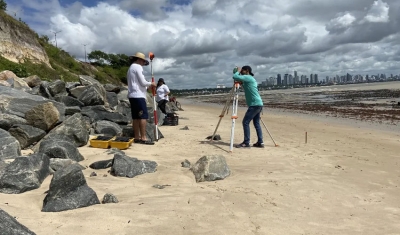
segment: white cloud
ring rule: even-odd
[[[378,0],[373,2],[373,4],[364,19],[370,22],[388,22],[389,20],[389,5],[381,0]]]
[[[82,44],[87,44],[86,51],[99,50],[109,53],[122,53],[130,55],[140,50],[146,54],[151,51],[155,53],[154,69],[156,77],[164,77],[173,88],[214,87],[216,83],[232,84],[231,71],[234,66],[247,64],[252,65],[258,81],[277,74],[295,70],[304,74],[317,73],[323,76],[350,71],[361,73],[365,71],[398,73],[394,69],[400,59],[400,47],[399,43],[400,21],[400,1],[396,0],[351,0],[319,1],[299,0],[295,1],[283,0],[233,0],[229,1],[217,0],[195,0],[179,5],[170,0],[154,0],[150,5],[148,0],[129,1],[125,0],[105,0],[93,6],[86,6],[80,2],[69,4],[61,4],[56,0],[14,0],[11,7],[23,9],[25,19],[38,33],[54,37],[50,30],[63,30],[57,36],[58,46],[80,59],[84,59],[84,48]],[[146,76],[149,76],[150,67],[146,67]]]

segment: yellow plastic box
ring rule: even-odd
[[[133,141],[133,138],[128,140],[130,141],[128,142],[123,142],[112,140],[110,142],[110,147],[113,148],[117,148],[121,150],[123,150],[128,149],[131,145]]]
[[[90,142],[90,146],[95,148],[99,148],[106,149],[110,148],[110,142],[116,137],[112,137],[110,140],[103,140],[91,139]]]

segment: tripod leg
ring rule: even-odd
[[[260,119],[263,125],[267,131],[273,142],[275,146],[275,147],[279,147],[278,146],[274,140],[266,125],[261,118],[260,116]]]
[[[227,97],[227,100],[223,109],[220,116],[219,116],[220,118],[213,134],[210,140],[211,141],[213,141],[219,126],[222,120],[222,119],[227,111],[229,107],[229,104],[231,100],[234,93],[234,87],[233,87]]]
[[[234,133],[236,118],[237,120],[238,99],[239,89],[239,84],[235,83],[235,92],[232,107],[232,126],[231,130],[230,147],[230,152],[233,152]]]

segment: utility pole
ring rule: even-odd
[[[60,33],[62,31],[56,31],[58,32],[52,31],[54,33],[55,37],[56,48],[58,48],[57,43],[57,36],[56,38],[57,33]]]
[[[86,50],[86,46],[89,44],[81,44],[84,46],[85,58],[85,64],[87,62],[86,58],[87,58]]]

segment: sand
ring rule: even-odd
[[[400,234],[400,133],[365,127],[352,126],[350,122],[341,123],[307,117],[265,112],[263,118],[280,147],[275,147],[264,129],[265,149],[234,149],[234,153],[228,153],[231,122],[229,115],[223,118],[218,132],[223,141],[211,143],[204,138],[212,134],[218,121],[223,106],[195,104],[181,101],[185,110],[180,112],[180,126],[164,126],[160,128],[165,137],[152,146],[134,144],[131,148],[125,151],[127,155],[141,159],[156,161],[159,165],[156,173],[144,174],[131,179],[113,177],[105,170],[96,170],[98,177],[88,177],[94,170],[89,168],[83,171],[89,186],[94,189],[101,200],[105,193],[113,193],[119,200],[119,204],[103,204],[57,213],[41,213],[42,202],[52,177],[47,178],[39,189],[18,195],[0,194],[0,207],[15,217],[23,224],[39,235],[46,234],[254,234]],[[185,158],[194,164],[202,155],[224,154],[232,172],[231,176],[222,181],[196,183],[193,174],[180,164]],[[103,150],[86,146],[79,149],[86,159],[81,164],[88,167],[94,161],[113,158]],[[235,142],[240,143],[243,137],[241,122],[244,109],[240,109],[238,123],[235,130]],[[169,184],[165,189],[152,188],[154,184]],[[252,140],[257,140],[252,126],[251,132]],[[308,131],[308,143],[305,144],[305,131]],[[178,130],[187,125],[190,130]]]

